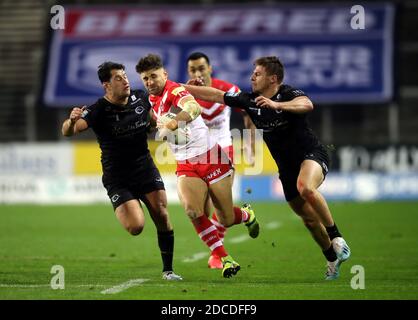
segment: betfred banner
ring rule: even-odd
[[[344,4],[332,5],[325,3],[320,4],[254,5],[196,7],[190,6],[168,6],[146,7],[139,6],[97,7],[65,7],[65,29],[51,30],[45,87],[43,95],[45,103],[50,106],[68,106],[93,102],[104,93],[97,76],[97,66],[109,60],[125,64],[132,88],[143,87],[134,68],[140,57],[150,53],[160,54],[172,80],[183,82],[187,81],[186,59],[191,52],[202,51],[208,55],[214,70],[214,76],[234,83],[244,90],[250,90],[250,77],[255,59],[262,56],[277,55],[285,65],[285,82],[302,89],[317,103],[387,102],[392,99],[394,7],[390,4],[366,4],[359,6]]]

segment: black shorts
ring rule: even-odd
[[[165,190],[164,184],[158,169],[155,165],[151,157],[148,157],[141,162],[141,165],[134,168],[128,168],[124,171],[112,172],[108,172],[103,175],[102,181],[112,204],[115,210],[120,205],[128,200],[137,199],[144,201],[145,195],[151,192],[159,190]]]
[[[286,155],[286,159],[282,159],[279,164],[279,177],[282,183],[283,189],[285,195],[286,201],[290,201],[300,195],[297,189],[297,179],[299,175],[300,171],[300,166],[304,160],[314,160],[321,166],[324,177],[324,180],[328,172],[329,168],[329,156],[327,150],[324,146],[321,145],[308,151],[300,153],[291,153]]]

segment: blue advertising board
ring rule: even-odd
[[[383,174],[375,173],[357,173],[343,174],[334,172],[330,172],[319,190],[327,200],[336,201],[368,201],[391,200],[414,200],[418,199],[418,173]],[[282,185],[277,175],[268,176],[264,175],[258,176],[244,176],[240,177],[240,185],[239,197],[241,201],[285,201]]]

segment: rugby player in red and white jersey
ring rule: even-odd
[[[258,236],[258,223],[252,210],[246,208],[234,210],[232,202],[232,170],[231,163],[223,150],[209,134],[209,130],[201,116],[201,108],[191,94],[181,85],[168,79],[168,75],[159,56],[151,53],[145,57],[141,58],[136,66],[136,70],[139,74],[149,94],[154,118],[156,119],[160,137],[168,136],[168,143],[177,161],[177,187],[180,200],[198,235],[215,254],[220,257],[223,265],[222,273],[224,277],[230,277],[236,274],[240,269],[239,265],[226,251],[222,242],[219,238],[217,229],[204,213],[210,195],[219,220],[226,228],[235,224],[246,223],[251,237]],[[172,132],[176,133],[176,141],[170,137]]]
[[[232,109],[228,105],[196,99],[201,107],[201,115],[205,123],[209,129],[210,134],[227,154],[233,165],[234,163],[234,152],[232,139],[230,129],[230,122]],[[201,52],[192,52],[187,59],[187,69],[190,80],[186,84],[200,85],[212,87],[232,94],[241,92],[239,87],[229,82],[212,77],[213,70],[207,55]],[[254,135],[255,126],[245,111],[239,110],[243,117],[245,128],[251,130],[251,146],[243,145],[249,156],[250,163],[253,163],[254,159],[255,142]],[[223,242],[225,235],[227,229],[219,222],[215,213],[211,217],[212,222],[217,227],[219,235]],[[220,258],[214,254],[209,257],[208,264],[208,268],[222,268],[222,264]]]
[[[201,115],[205,123],[209,129],[212,137],[215,138],[218,143],[227,154],[234,164],[234,153],[232,139],[230,131],[231,108],[224,104],[210,102],[198,99],[196,100],[202,108]],[[188,84],[200,85],[212,87],[229,93],[239,93],[240,91],[239,87],[226,81],[212,77],[213,70],[208,56],[201,52],[193,52],[187,59],[187,63],[188,73],[190,80]],[[255,129],[255,126],[245,111],[239,110],[243,117],[245,129]],[[251,148],[251,152],[250,156],[254,154],[254,148]]]

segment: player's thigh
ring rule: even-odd
[[[167,231],[172,229],[167,208],[167,196],[165,190],[155,190],[144,195],[142,199],[145,204],[146,205],[151,217],[159,231]]]
[[[297,186],[298,190],[305,188],[303,187],[314,188],[318,188],[324,180],[324,176],[322,168],[319,163],[313,160],[304,160],[300,166],[300,170],[297,181]]]
[[[208,189],[206,184],[201,178],[193,177],[182,176],[178,178],[177,185],[178,194],[183,206],[190,218],[195,218],[200,216],[204,213],[206,200],[208,196]]]
[[[125,229],[132,234],[136,235],[142,232],[145,222],[144,212],[141,206],[139,200],[134,199],[123,202],[115,209],[115,214],[117,218]]]
[[[227,226],[233,224],[234,218],[233,210],[232,191],[232,176],[228,176],[214,183],[209,185],[209,193],[214,207],[219,220],[223,224]]]

